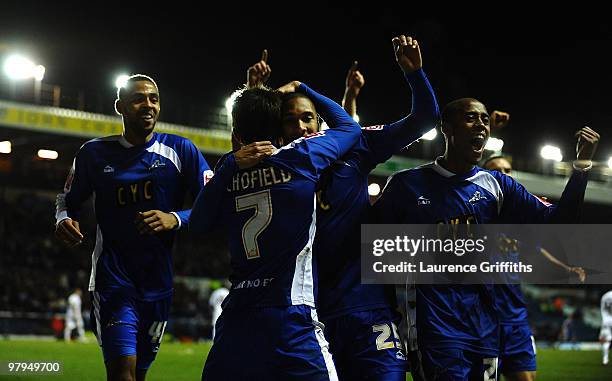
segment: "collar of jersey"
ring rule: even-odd
[[[431,164],[431,167],[435,172],[444,177],[449,178],[453,178],[462,179],[470,177],[474,175],[480,169],[476,166],[471,170],[463,174],[457,174],[450,171],[445,168],[439,164],[440,156]]]
[[[119,142],[122,147],[127,148],[132,148],[136,146],[134,145],[128,141],[127,140],[123,134],[119,136]],[[154,132],[152,137],[149,142],[148,142],[143,146],[142,147],[146,149],[147,148],[153,145],[157,139],[157,133]]]

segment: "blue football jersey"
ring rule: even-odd
[[[134,222],[138,213],[155,209],[176,214],[180,226],[188,223],[190,210],[181,210],[187,190],[197,195],[212,172],[199,150],[187,139],[172,134],[155,133],[145,145],[133,146],[122,136],[112,136],[90,140],[81,147],[75,158],[63,193],[58,195],[56,217],[58,222],[66,218],[79,220],[79,213],[83,202],[93,195],[97,223],[96,242],[92,258],[92,266],[89,291],[108,292],[119,290],[144,301],[153,301],[162,299],[172,294],[172,258],[171,251],[175,232],[163,232],[151,235],[139,233]]]
[[[579,213],[587,181],[587,173],[575,171],[569,181],[557,206],[546,203],[531,194],[513,178],[495,171],[489,171],[476,167],[464,174],[454,174],[435,162],[414,169],[401,171],[391,176],[381,197],[374,206],[376,221],[383,223],[435,224],[442,223],[546,223],[575,221]],[[498,349],[498,326],[499,318],[495,305],[495,294],[491,285],[438,286],[418,285],[416,298],[417,306],[416,317],[419,342],[429,346],[441,345],[459,347],[479,352],[496,353]]]
[[[405,76],[413,92],[411,112],[408,116],[394,123],[363,128],[360,138],[350,151],[323,173],[317,188],[317,232],[315,240],[315,249],[319,270],[319,291],[317,308],[322,319],[357,311],[395,305],[394,288],[380,285],[361,285],[360,239],[360,227],[370,206],[368,190],[368,175],[377,165],[386,161],[394,154],[412,143],[435,126],[439,118],[439,111],[434,92],[422,69]]]
[[[197,198],[192,211],[190,229],[197,231],[204,231],[215,225],[221,225],[228,234],[231,259],[232,274],[230,278],[232,287],[224,302],[224,310],[253,307],[303,305],[315,307],[316,267],[313,261],[313,244],[316,228],[315,187],[323,170],[346,153],[355,143],[360,135],[360,127],[339,105],[302,84],[299,90],[306,93],[331,128],[296,140],[280,149],[273,155],[252,168],[239,170],[232,154],[225,156],[215,172],[214,176]]]

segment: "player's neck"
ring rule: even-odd
[[[456,153],[450,150],[447,150],[442,158],[437,163],[447,170],[453,173],[458,174],[463,174],[471,171],[475,166],[471,163],[463,160]]]
[[[152,138],[154,133],[152,130],[148,135],[144,136],[137,134],[132,131],[128,129],[124,129],[123,134],[124,138],[131,144],[135,146],[147,144]]]

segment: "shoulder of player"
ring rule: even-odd
[[[86,141],[79,149],[77,154],[79,157],[83,157],[83,155],[87,155],[93,152],[106,149],[111,147],[120,142],[122,137],[121,135],[110,135],[112,136],[100,137],[96,138]]]
[[[173,146],[178,148],[188,146],[196,146],[193,142],[187,138],[179,135],[164,133],[157,133],[156,140],[161,144],[173,147]]]
[[[110,144],[108,143],[119,142],[121,139],[121,135],[110,135],[112,136],[101,137],[95,138],[87,141],[81,146],[81,150],[85,149],[86,148],[91,148],[96,146],[105,145]]]
[[[387,187],[391,183],[397,184],[401,184],[405,188],[410,188],[410,184],[415,181],[418,182],[416,179],[420,178],[423,174],[423,169],[419,167],[415,168],[410,168],[401,170],[394,173],[389,176],[387,182]]]
[[[422,175],[428,173],[432,169],[433,163],[428,163],[412,168],[407,168],[396,172],[391,175],[390,178],[407,179],[411,179],[422,176]]]

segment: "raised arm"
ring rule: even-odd
[[[501,217],[505,222],[514,223],[524,222],[529,223],[575,223],[579,221],[586,188],[588,181],[588,172],[592,166],[592,159],[595,153],[600,137],[598,133],[587,126],[576,132],[577,142],[576,148],[577,154],[577,160],[573,162],[574,170],[567,184],[557,205],[547,203],[532,195],[520,184],[508,177],[500,174],[505,194]]]
[[[255,64],[248,68],[247,73],[247,88],[252,88],[260,86],[265,84],[269,79],[271,74],[272,68],[267,64],[268,58],[268,52],[265,48],[262,53],[261,59]]]
[[[357,141],[361,134],[360,126],[346,113],[342,107],[330,99],[316,92],[298,81],[294,81],[276,90],[283,93],[299,91],[306,95],[314,104],[319,113],[330,127],[330,129],[311,134],[295,140],[277,151],[270,159],[279,165],[298,172],[316,181],[321,171],[348,152]]]
[[[414,142],[424,134],[435,127],[439,119],[439,110],[434,92],[422,68],[422,59],[419,45],[417,41],[408,36],[401,35],[392,40],[396,60],[412,90],[412,102],[409,114],[400,120],[390,124],[370,128],[366,127],[364,131],[368,142],[369,153],[362,163],[362,169],[367,172],[380,163],[384,162],[407,146]]]
[[[345,110],[351,117],[355,118],[357,111],[357,99],[361,90],[365,84],[365,80],[364,77],[358,69],[358,62],[354,61],[352,65],[347,74],[345,82],[345,90],[342,102],[342,105]]]

